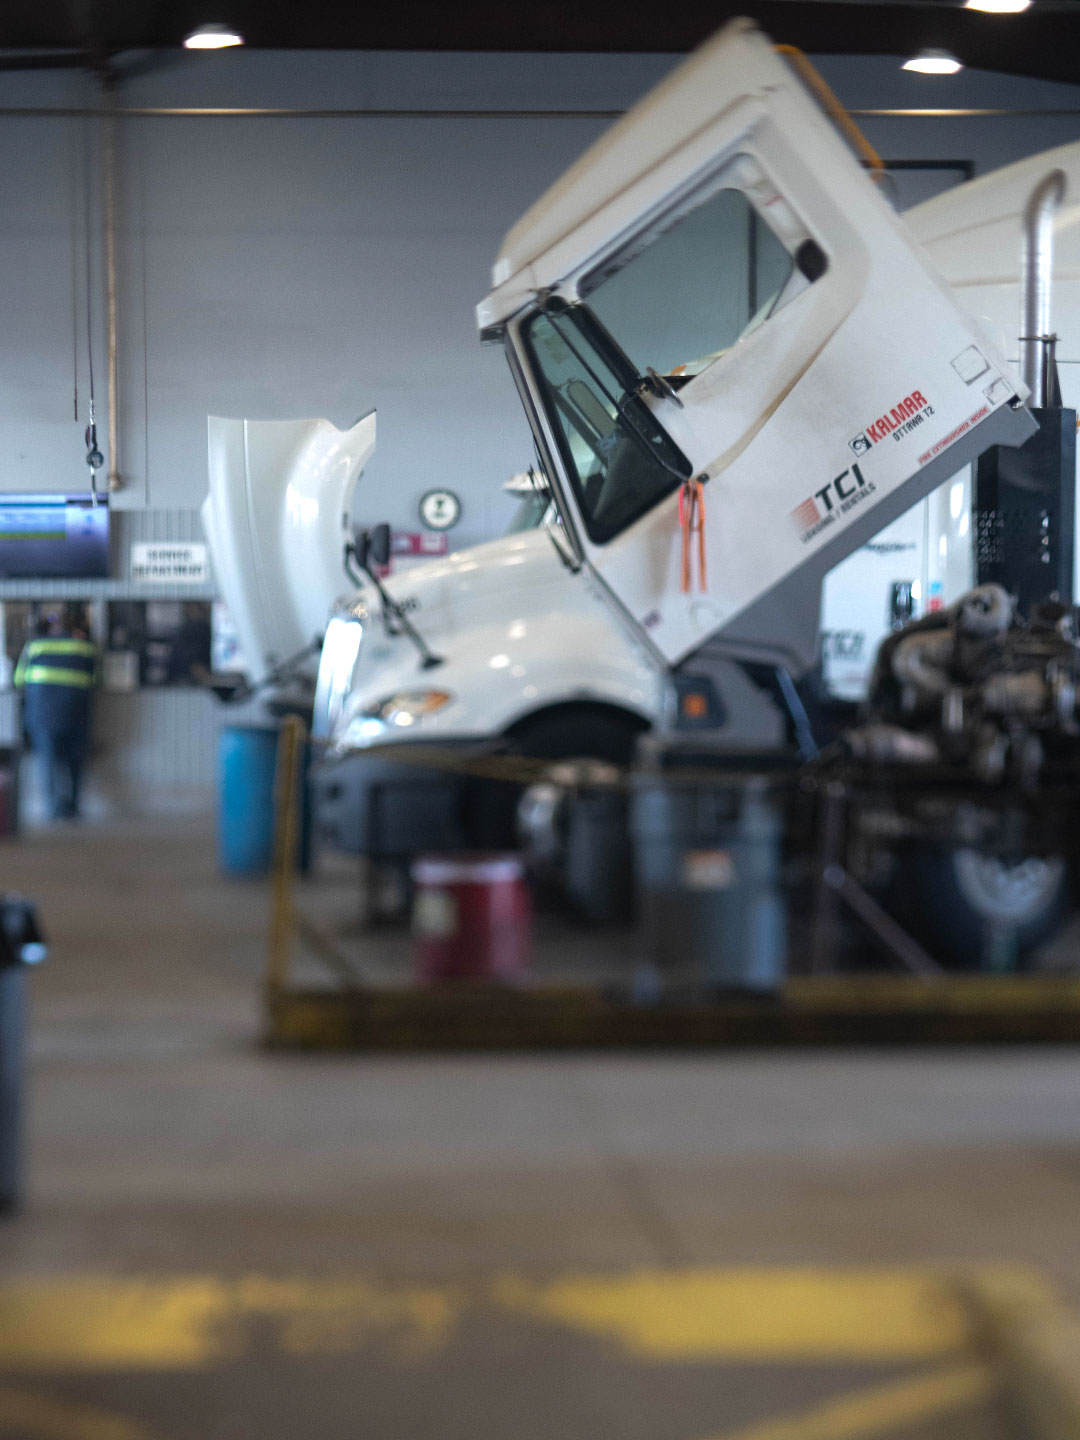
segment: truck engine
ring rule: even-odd
[[[1027,787],[1036,782],[1048,764],[1075,756],[1080,726],[1076,701],[1080,682],[1080,651],[1073,610],[1050,600],[1035,607],[1029,618],[1020,616],[1014,598],[998,583],[976,586],[952,606],[908,623],[883,643],[878,652],[863,722],[845,735],[846,744],[855,757],[878,763],[966,765],[977,780],[993,784],[1011,780]]]

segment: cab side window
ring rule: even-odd
[[[810,283],[795,262],[795,250],[790,250],[740,189],[722,188],[701,204],[652,229],[606,263],[583,287],[586,303],[641,374],[650,367],[667,377],[689,379],[714,362]],[[777,198],[771,208],[784,204]]]

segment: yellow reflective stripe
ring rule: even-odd
[[[94,684],[94,676],[89,672],[48,665],[31,664],[25,672],[24,683],[65,686],[90,689]]]
[[[90,657],[96,656],[96,647],[90,642],[72,638],[43,638],[30,641],[27,650],[31,657],[41,654],[75,654]]]

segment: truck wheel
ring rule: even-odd
[[[620,767],[632,762],[639,727],[607,715],[586,713],[545,719],[520,740],[523,752],[554,761],[551,781],[532,785],[521,794],[516,812],[516,829],[541,893],[546,889],[554,903],[584,921],[599,925],[624,924],[632,918],[633,896],[632,863],[625,793],[609,788]]]
[[[585,711],[543,716],[524,724],[507,738],[507,754],[553,760],[596,760],[618,765],[629,764],[633,757],[637,735],[646,727],[629,717]],[[478,780],[469,785],[466,790],[467,826],[470,842],[482,848],[516,848],[520,842],[517,826],[518,807],[525,787],[511,782]]]
[[[1007,957],[1011,930],[1017,959],[1051,936],[1064,920],[1069,892],[1066,862],[1061,856],[1027,857],[1013,864],[971,849],[954,849],[913,856],[902,865],[899,892],[905,896],[905,918],[934,955],[960,969],[992,968],[993,929],[1000,930]]]
[[[629,715],[625,720],[615,715],[585,712],[571,714],[561,717],[557,714],[541,717],[525,724],[511,736],[509,741],[511,753],[555,760],[598,760],[617,765],[628,765],[633,758],[637,737],[646,726],[635,723]]]

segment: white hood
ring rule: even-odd
[[[219,588],[234,620],[250,677],[257,682],[323,635],[331,605],[348,583],[342,562],[351,489],[376,448],[376,417],[374,411],[344,432],[325,419],[269,421],[208,417],[209,492],[201,513]]]

